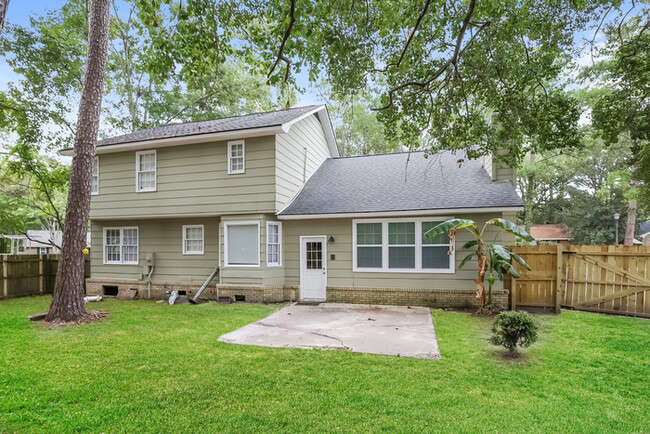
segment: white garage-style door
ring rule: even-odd
[[[326,301],[327,272],[326,236],[305,236],[300,238],[301,242],[300,267],[300,299],[306,301]]]

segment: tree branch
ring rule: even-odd
[[[284,56],[283,52],[287,41],[290,36],[293,27],[296,21],[295,18],[295,8],[296,0],[290,0],[290,21],[288,26],[285,32],[283,39],[279,48],[276,60],[270,69],[267,75],[267,78],[271,78],[270,77],[281,60],[287,63],[287,68],[285,74],[285,83],[288,79],[289,73],[290,61]]]
[[[401,53],[400,57],[395,66],[399,67],[412,40],[414,36],[417,31],[420,24],[424,17],[427,12],[431,2],[431,0],[427,0],[425,4],[424,8],[422,12],[419,16],[412,31],[411,32]]]

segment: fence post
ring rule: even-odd
[[[515,309],[516,311],[516,280],[515,278],[511,276],[511,286],[510,291],[511,301],[511,305],[510,309],[514,311]]]
[[[7,261],[8,259],[8,255],[1,255],[0,256],[2,256],[3,278],[3,290],[2,294],[4,298],[8,297],[8,265]]]
[[[44,261],[43,254],[39,254],[39,293],[42,295],[44,292],[44,280],[45,282],[44,275]]]
[[[563,248],[562,244],[558,242],[556,252],[557,258],[556,265],[557,263],[556,272],[556,282],[555,313],[558,314],[561,312],[561,299],[563,284]]]

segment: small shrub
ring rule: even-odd
[[[491,329],[492,335],[489,340],[494,345],[499,345],[505,347],[512,353],[516,352],[518,346],[525,348],[536,342],[538,335],[538,326],[534,321],[533,317],[529,313],[516,311],[505,311],[496,316]]]

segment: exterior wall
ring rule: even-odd
[[[216,216],[224,214],[275,212],[275,136],[245,139],[245,174],[227,174],[227,141],[157,148],[157,190],[153,192],[135,192],[135,151],[129,151],[99,155],[99,194],[92,196],[90,220],[149,217],[200,216]]]
[[[462,269],[457,268],[462,260],[469,252],[461,247],[473,238],[466,230],[460,230],[456,238],[455,273],[353,272],[353,262],[352,218],[339,218],[323,220],[292,220],[284,221],[283,251],[286,259],[285,268],[285,286],[296,290],[299,297],[300,271],[299,266],[300,236],[315,235],[324,235],[328,238],[333,237],[335,241],[327,244],[327,301],[340,302],[386,304],[408,304],[441,307],[467,308],[476,306],[474,280],[477,275],[477,266],[475,261],[468,262]],[[496,302],[507,307],[507,291],[503,291],[502,282],[496,282],[493,288]],[[502,238],[502,233],[493,227],[486,229],[485,239],[496,239],[511,245],[508,235]],[[453,216],[460,218],[471,218],[481,225],[495,215],[476,214]]]
[[[189,297],[195,293],[217,264],[221,267],[219,279],[208,286],[202,298],[211,299],[226,296],[244,295],[248,302],[279,302],[299,299],[300,265],[300,237],[308,235],[324,235],[335,239],[327,244],[327,301],[355,303],[419,305],[438,307],[471,308],[476,307],[475,292],[476,262],[470,261],[462,270],[457,267],[468,252],[460,247],[472,237],[467,231],[460,231],[456,238],[455,273],[354,272],[352,261],[352,218],[317,220],[282,220],[282,232],[281,267],[268,267],[266,263],[266,221],[276,221],[274,214],[224,215],[219,218],[127,220],[113,221],[92,221],[93,240],[101,240],[91,252],[91,277],[87,282],[87,293],[92,294],[103,294],[103,285],[116,285],[123,289],[138,288],[141,298],[146,296],[147,286],[143,259],[147,253],[155,252],[155,271],[152,277],[152,298],[162,298],[167,284],[167,289],[186,290]],[[230,267],[225,265],[224,223],[238,221],[260,221],[260,267]],[[107,265],[102,262],[103,227],[139,226],[139,265]],[[182,226],[189,224],[204,224],[204,255],[182,255]],[[495,303],[507,306],[507,294],[499,281],[494,288]],[[454,216],[473,219],[481,224],[493,216],[477,214]],[[486,234],[487,239],[501,238],[492,227]]]
[[[332,156],[321,125],[316,116],[310,116],[293,125],[289,133],[276,136],[276,208],[278,212],[287,205],[301,189],[305,182],[320,166],[325,159]]]
[[[159,283],[173,283],[182,282],[188,284],[202,284],[218,265],[218,234],[219,218],[204,217],[204,218],[164,219],[101,221],[92,221],[91,226],[93,245],[90,253],[91,269],[91,277],[95,279],[118,280],[136,282],[140,281],[146,284],[146,279],[144,267],[145,263],[144,259],[147,253],[154,253],[155,257],[154,272],[152,276],[152,282]],[[103,232],[104,227],[127,227],[137,225],[139,236],[139,265],[103,264],[103,247],[104,243]],[[182,255],[182,226],[200,224],[204,225],[204,255]]]

